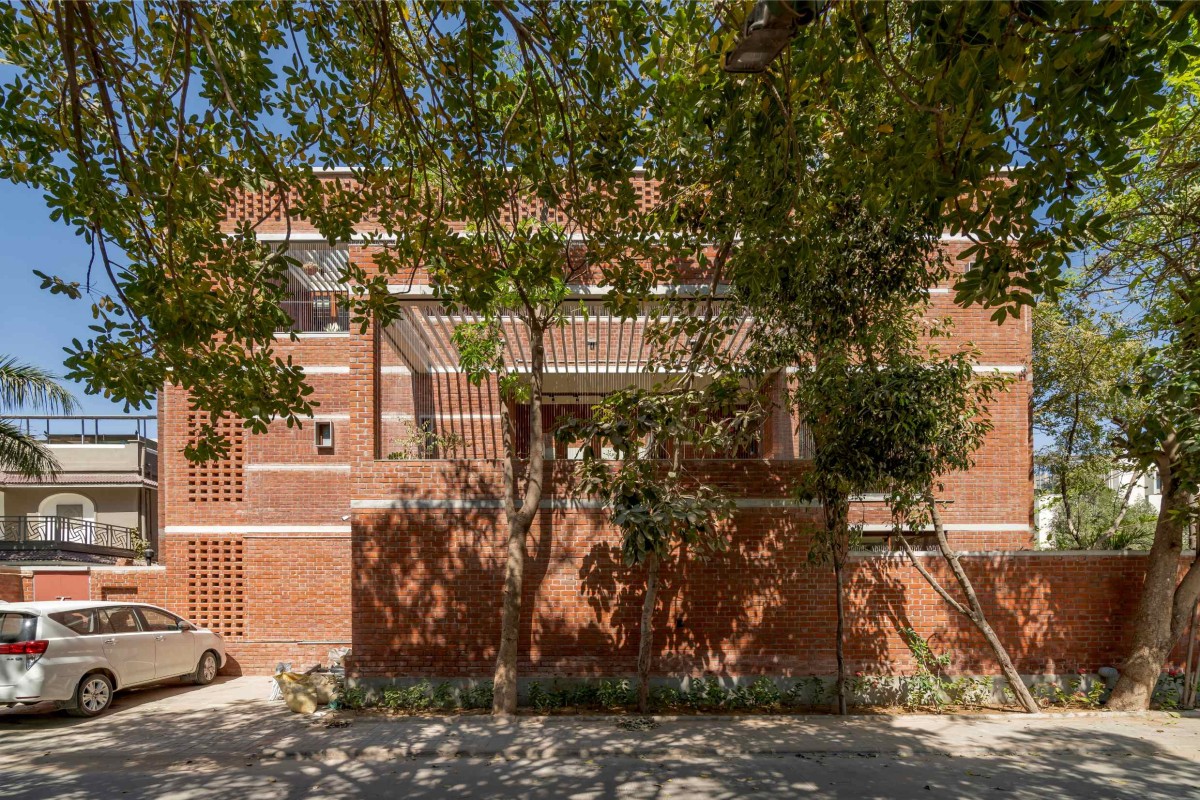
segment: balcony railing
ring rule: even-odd
[[[2,516],[0,520],[0,549],[37,550],[59,550],[132,557],[135,553],[135,540],[137,529],[76,518],[51,516]]]
[[[6,416],[7,420],[18,427],[26,435],[48,444],[97,444],[139,442],[153,442],[157,434],[157,417],[153,415],[23,415],[19,416]]]

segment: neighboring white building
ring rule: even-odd
[[[1162,487],[1161,480],[1155,468],[1139,476],[1131,470],[1113,470],[1105,483],[1122,497],[1129,491],[1128,505],[1137,505],[1143,500],[1147,501],[1156,512],[1160,509]],[[1036,478],[1035,522],[1038,546],[1045,548],[1050,546],[1049,538],[1052,525],[1061,505],[1057,488],[1046,474],[1038,474]]]
[[[135,554],[134,531],[153,549],[157,541],[158,494],[157,443],[152,433],[157,419],[152,416],[30,416],[8,418],[50,449],[62,469],[55,475],[36,480],[0,470],[0,563],[61,562],[102,562],[131,557]]]

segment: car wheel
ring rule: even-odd
[[[92,673],[85,676],[80,682],[76,690],[74,707],[68,709],[68,713],[75,716],[88,717],[94,717],[106,711],[111,704],[113,693],[113,686],[111,680],[102,673]]]
[[[191,677],[193,683],[197,685],[206,685],[212,682],[216,675],[218,668],[217,657],[213,651],[207,651],[201,656],[196,670]]]

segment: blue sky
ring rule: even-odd
[[[11,355],[60,375],[65,372],[63,348],[74,338],[86,339],[91,322],[90,303],[85,299],[75,301],[41,290],[34,269],[66,279],[83,281],[90,253],[85,243],[63,224],[49,221],[49,212],[40,192],[0,181],[0,229],[3,245],[0,249],[0,276],[3,280],[3,295],[0,299],[0,354]],[[86,396],[81,385],[69,384],[85,414],[124,414],[123,406],[99,396]]]

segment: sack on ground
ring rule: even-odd
[[[337,695],[337,681],[335,676],[329,673],[319,673],[301,674],[290,672],[280,672],[275,677],[287,706],[294,713],[312,713],[320,706],[326,705]]]

